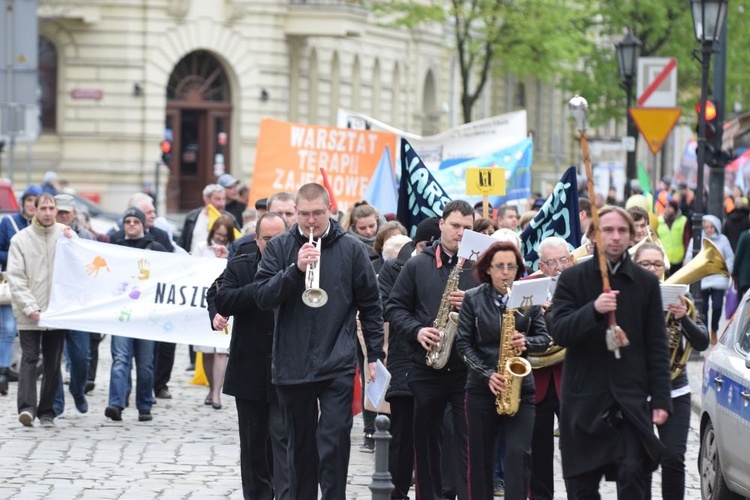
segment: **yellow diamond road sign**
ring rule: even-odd
[[[493,167],[489,168],[468,168],[465,170],[466,176],[466,195],[476,195],[487,196],[492,195],[496,196],[505,194],[505,170],[502,168]]]
[[[631,107],[629,110],[631,116],[638,129],[646,141],[653,154],[658,153],[677,122],[682,113],[681,108],[639,108]]]

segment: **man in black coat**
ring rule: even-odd
[[[632,217],[620,207],[606,207],[599,212],[602,247],[609,273],[611,292],[603,292],[599,261],[596,257],[564,271],[558,281],[553,301],[554,327],[550,333],[557,344],[566,348],[561,397],[560,446],[568,498],[598,498],[598,488],[602,475],[611,480],[617,480],[618,498],[639,499],[648,498],[647,479],[658,463],[665,449],[653,432],[653,424],[663,424],[671,411],[669,355],[659,284],[655,276],[631,261],[627,250],[635,233]],[[616,323],[628,336],[630,345],[620,347],[620,360],[608,349],[605,338],[609,311],[614,311]]]
[[[273,312],[259,310],[255,301],[252,285],[261,257],[269,239],[288,230],[283,218],[272,212],[267,212],[257,221],[256,232],[259,253],[238,255],[228,263],[215,296],[214,305],[221,318],[234,317],[233,330],[223,392],[235,397],[238,416],[241,457],[241,472],[244,499],[269,499],[273,497],[280,500],[290,498],[286,448],[287,441],[275,389],[271,382],[271,359],[274,322]]]
[[[302,500],[318,498],[318,478],[323,499],[345,499],[349,458],[353,392],[357,339],[356,316],[358,311],[367,350],[371,380],[375,379],[375,363],[384,358],[382,306],[376,276],[364,246],[330,217],[331,205],[329,195],[322,185],[310,183],[302,186],[297,193],[298,224],[268,243],[259,266],[256,281],[258,306],[264,310],[274,309],[276,321],[273,343],[272,379],[276,387],[289,441],[290,493],[292,498]],[[321,308],[310,307],[303,302],[302,295],[308,285],[308,268],[311,264],[315,266],[320,288],[327,293],[328,300]],[[309,243],[311,231],[316,244]]]
[[[439,311],[449,275],[458,263],[457,251],[464,232],[473,228],[474,210],[466,201],[456,200],[446,205],[439,223],[441,239],[430,246],[425,246],[422,252],[406,261],[391,291],[385,310],[385,318],[392,325],[394,336],[403,336],[413,347],[407,382],[414,399],[414,448],[416,456],[416,488],[420,498],[432,500],[441,498],[445,478],[441,472],[443,423],[446,407],[450,404],[455,444],[453,448],[458,451],[458,471],[467,471],[467,431],[464,410],[464,401],[467,367],[454,348],[445,366],[439,370],[426,365],[426,352],[438,342],[439,332],[433,325]],[[452,292],[448,298],[451,308],[460,309],[465,291],[478,285],[469,264],[460,272],[458,289]],[[458,484],[454,485],[459,498],[467,498],[466,473],[458,475]]]

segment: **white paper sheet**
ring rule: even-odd
[[[473,261],[477,261],[480,255],[492,244],[498,242],[496,239],[481,233],[476,232],[469,230],[465,230],[462,239],[458,253],[458,257]]]
[[[516,308],[525,307],[533,305],[543,305],[548,299],[548,290],[552,279],[548,277],[539,278],[513,282],[510,293],[510,297],[507,304],[507,308]]]
[[[365,393],[366,398],[369,400],[373,408],[377,408],[379,410],[384,401],[385,395],[392,376],[380,359],[376,364],[376,379],[370,381],[366,388]]]
[[[689,289],[688,284],[660,284],[663,310],[667,310],[669,305],[672,304],[679,303],[679,297],[687,294]]]

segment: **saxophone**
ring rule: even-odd
[[[442,298],[437,316],[433,323],[433,327],[439,330],[439,338],[438,343],[430,348],[426,355],[426,364],[431,367],[437,369],[441,369],[447,364],[455,338],[457,330],[458,318],[458,313],[452,310],[450,302],[450,294],[458,289],[460,275],[465,259],[461,258],[457,264],[452,270],[448,278]]]
[[[517,413],[520,403],[520,394],[523,378],[531,372],[531,364],[521,356],[521,350],[513,346],[511,342],[515,329],[515,314],[518,309],[506,309],[502,317],[500,345],[500,353],[497,367],[497,371],[504,374],[506,378],[506,389],[496,395],[496,410],[499,415],[513,416]],[[506,290],[510,289],[506,282]]]

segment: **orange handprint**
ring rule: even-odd
[[[86,266],[86,271],[88,275],[93,275],[94,277],[98,277],[100,269],[105,268],[109,273],[110,269],[106,261],[102,256],[96,256],[91,263]]]

